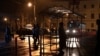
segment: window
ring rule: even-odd
[[[91,14],[91,19],[94,19],[94,13]]]
[[[91,8],[94,8],[94,4],[93,5],[92,3]]]
[[[86,5],[84,5],[84,8],[86,8]]]
[[[99,16],[99,20],[100,18],[100,12],[98,16]]]
[[[100,9],[100,5],[99,3],[99,7]]]
[[[94,23],[91,23],[91,27],[94,27]]]

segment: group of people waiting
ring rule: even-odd
[[[62,56],[64,54],[63,50],[66,46],[66,39],[67,37],[65,33],[64,26],[63,22],[61,22],[60,21],[58,30],[59,34],[59,55]],[[32,30],[33,38],[34,40],[33,45],[34,45],[37,50],[38,48],[39,40],[40,30],[40,26],[37,24],[35,24]],[[99,52],[100,48],[98,47],[100,47],[99,43],[100,43],[99,39],[100,40],[99,36],[100,38],[99,32],[100,34],[100,27],[99,23],[100,25],[100,20],[97,20],[98,29],[97,34],[97,38],[96,51],[96,56],[99,56]],[[8,43],[11,41],[11,32],[9,27],[7,25],[5,33],[5,42]]]
[[[66,44],[66,36],[65,31],[63,27],[63,22],[61,22],[60,24],[59,22],[59,27],[58,32],[59,30],[59,41],[60,39],[59,44],[59,48],[60,54],[61,54],[65,53],[63,52],[63,48],[65,48]],[[33,34],[34,43],[33,41],[34,48],[38,49],[39,39],[40,32],[40,28],[39,24],[34,24],[34,26],[32,30],[32,36]],[[5,39],[7,43],[11,41],[11,34],[10,36],[11,32],[9,28],[10,27],[7,27],[6,30],[6,34]]]

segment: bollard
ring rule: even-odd
[[[29,46],[29,56],[33,56],[31,54],[31,47],[30,40],[30,36],[28,36],[28,40]]]
[[[17,39],[19,35],[14,35],[15,41],[15,55],[18,56],[17,54],[18,52],[17,48],[18,44],[17,46],[18,42]]]

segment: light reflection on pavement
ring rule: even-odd
[[[54,54],[58,54],[59,52],[58,53],[59,44],[58,46],[59,40],[57,36],[57,38],[53,36],[51,39],[51,40],[50,42],[50,38],[46,36],[44,38],[44,45],[41,45],[42,50],[42,54],[45,56],[54,56]],[[67,39],[66,40],[66,48],[62,51],[66,52],[64,54],[64,56],[80,56],[80,54],[84,53],[82,52],[82,48],[80,46],[79,40],[80,42],[79,38],[72,37]],[[25,40],[20,40],[18,36],[18,49],[17,47],[18,52],[18,56],[29,56],[29,47],[28,38],[26,35]],[[32,56],[40,56],[40,44],[39,44],[38,50],[34,50],[33,45],[32,45],[34,40],[32,39],[34,38],[30,37],[31,47],[31,52]],[[13,39],[12,43],[13,41],[13,45],[15,40]],[[43,41],[40,43],[43,44]],[[42,38],[41,40],[43,40]],[[43,53],[44,50],[44,54]],[[14,56],[13,54],[12,56]],[[50,43],[51,43],[51,44],[50,45]],[[44,49],[43,48],[44,46]],[[11,56],[11,55],[10,54],[10,56]],[[82,55],[81,54],[81,56],[82,56]],[[83,54],[83,56],[84,56],[84,55]]]
[[[51,53],[56,53],[56,50],[58,49],[59,46],[56,44],[56,42],[58,42],[60,40],[57,38],[57,39],[53,39],[51,40],[52,43],[55,43],[55,44],[51,44],[51,47],[50,47],[50,39],[49,38],[44,38],[44,50],[41,51],[44,51],[44,53],[46,53],[46,56],[48,55],[52,56],[52,54]],[[28,52],[29,50],[28,50],[29,45],[28,45],[28,37],[25,37],[25,40],[22,40],[20,41],[20,39],[18,39],[18,46],[22,46],[23,48],[26,48],[22,50],[24,51],[25,56],[29,56],[29,52]],[[32,56],[40,56],[40,45],[39,45],[39,49],[38,50],[34,50],[33,45],[32,44],[34,40],[33,39],[32,37],[30,37],[30,42],[31,42],[31,50],[32,52],[31,53],[32,53]],[[18,50],[21,51],[22,49],[20,48]],[[20,52],[20,54],[19,55],[22,54],[23,55],[23,52],[22,53]],[[43,40],[41,44],[43,44]],[[43,45],[42,45],[42,48],[43,48]],[[26,51],[27,53],[25,53]],[[25,51],[25,50],[27,50]],[[21,43],[21,44],[20,44]],[[51,48],[51,49],[50,48]]]
[[[80,47],[79,40],[79,38],[71,37],[72,38],[68,38],[66,42],[66,46],[68,47],[72,47],[75,48]]]
[[[72,38],[67,39],[67,41],[66,41],[66,49],[64,50],[65,53],[64,56],[68,55],[67,56],[70,56],[71,55],[71,56],[79,56],[78,50],[76,49],[77,47],[80,47],[80,45],[79,45],[79,39],[74,37]],[[52,44],[51,44],[51,47],[50,47],[50,38],[44,38],[44,50],[42,49],[42,51],[44,51],[45,54],[44,54],[44,56],[52,56],[52,53],[58,53],[58,51],[56,51],[59,48],[59,45],[58,45],[59,39],[57,38],[58,39],[54,38],[51,41]],[[24,52],[27,52],[24,54],[24,56],[29,56],[29,50],[28,50],[28,47],[29,45],[28,45],[28,37],[25,37],[25,40],[21,41],[18,42],[22,44],[18,44],[18,46],[24,46],[24,48],[26,48],[26,49],[24,49]],[[39,49],[38,50],[34,50],[33,45],[32,44],[34,40],[33,39],[32,37],[30,37],[30,41],[31,41],[31,50],[32,52],[31,53],[32,53],[32,56],[40,56],[40,45],[39,45]],[[72,50],[70,48],[76,48]],[[43,45],[42,45],[42,48],[43,48]],[[18,40],[20,40],[19,38]],[[43,44],[43,42],[41,44]],[[21,50],[21,49],[19,48]],[[25,51],[25,50],[27,50]],[[67,48],[68,48],[68,49]],[[23,54],[22,54],[23,55]]]

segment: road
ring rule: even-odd
[[[65,52],[63,56],[93,56],[94,55],[95,45],[95,38],[93,37],[89,38],[91,37],[88,37],[84,36],[80,38],[72,37],[67,39],[66,42],[66,47],[63,51]],[[34,40],[33,40],[31,36],[30,38],[31,49],[30,47],[31,50],[31,56],[40,56],[40,52],[41,54],[41,56],[58,56],[56,55],[60,52],[58,52],[59,44],[58,46],[59,39],[57,37],[53,36],[52,37],[45,35],[47,36],[41,37],[41,41],[42,40],[39,44],[38,50],[36,50],[32,47],[34,47],[32,44]],[[14,37],[10,43],[6,43],[2,41],[0,44],[0,56],[18,56],[16,55],[21,56],[30,56],[29,53],[30,55],[29,48],[29,43],[28,38],[26,35],[25,40],[20,40],[18,36],[17,41],[17,54],[16,52],[16,48],[15,44],[16,44],[15,39]]]

